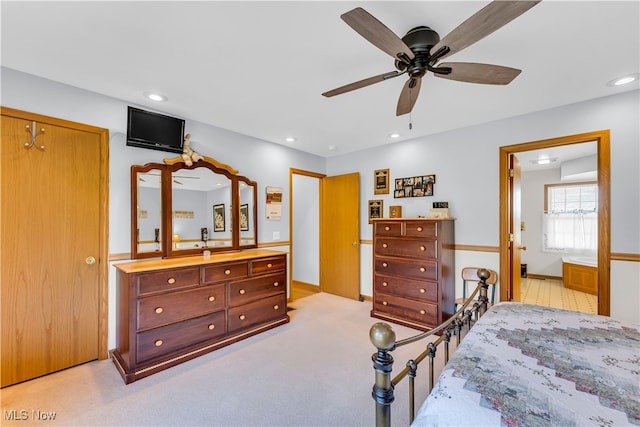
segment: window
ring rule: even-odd
[[[597,250],[597,219],[598,191],[597,182],[581,182],[568,184],[553,184],[545,185],[545,200],[543,224],[543,250],[547,252],[557,252],[577,254],[594,254]]]

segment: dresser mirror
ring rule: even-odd
[[[147,258],[158,257],[162,255],[162,181],[162,165],[149,164],[144,166],[139,166],[131,169],[132,219],[132,258]]]
[[[236,175],[237,171],[210,158],[205,159],[188,166],[179,158],[165,160],[165,164],[148,164],[144,166],[131,166],[132,197],[132,248],[132,259],[160,257],[166,258],[198,254],[205,251],[216,252],[230,251],[257,247],[257,184],[245,177]],[[155,222],[150,221],[151,217],[155,218]]]

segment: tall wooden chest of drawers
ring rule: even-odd
[[[207,259],[202,256],[135,262],[115,265],[117,273],[117,327],[116,348],[112,353],[112,358],[126,384],[222,347],[288,322],[286,287],[286,254],[277,251],[257,250],[213,255]]]
[[[436,326],[452,315],[454,306],[455,278],[454,235],[454,223],[453,219],[400,218],[374,220],[373,277],[373,305],[371,316],[425,331]]]

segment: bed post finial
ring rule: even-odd
[[[377,352],[372,355],[372,358],[375,371],[375,382],[373,388],[372,396],[375,401],[376,409],[376,427],[389,427],[391,424],[390,412],[391,408],[391,404],[394,400],[394,390],[391,381],[391,373],[393,365],[393,358],[390,353],[396,346],[396,336],[391,326],[383,322],[378,322],[373,325],[370,330],[370,339],[373,345],[377,348]]]
[[[491,276],[491,272],[486,269],[482,268],[477,270],[477,275],[481,282],[482,286],[480,290],[479,300],[480,302],[480,306],[478,312],[479,316],[483,316],[486,311],[488,306],[488,284],[486,283],[487,279]]]

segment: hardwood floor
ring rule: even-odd
[[[541,279],[523,278],[521,284],[521,300],[522,302],[588,313],[597,314],[597,296],[564,288],[562,281],[553,279]]]

